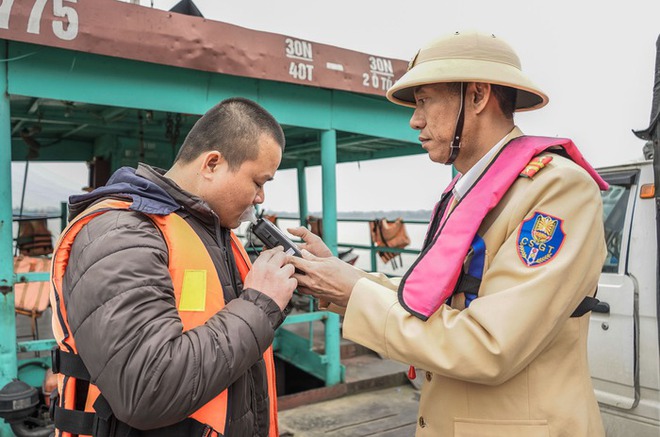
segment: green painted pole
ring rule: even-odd
[[[305,227],[309,224],[307,218],[309,213],[308,209],[308,205],[306,177],[306,168],[304,160],[297,161],[297,177],[299,201],[299,209],[300,225]],[[308,325],[308,347],[311,352],[314,347],[314,324],[310,321]],[[309,295],[309,311],[310,313],[315,311],[315,298]]]
[[[326,321],[325,322],[325,353],[327,359],[325,380],[326,386],[331,386],[339,383],[343,381],[344,377],[342,370],[341,360],[340,337],[339,333],[340,329],[340,318],[338,314],[330,312],[328,312]]]
[[[307,199],[306,172],[305,174],[305,162],[301,160],[297,162],[297,173],[298,195],[300,225],[306,227],[307,225],[308,208]],[[313,322],[309,322],[308,327],[308,347],[310,351],[313,350],[314,342],[314,329]],[[314,311],[314,306],[313,297],[310,296],[309,309],[310,313]]]
[[[336,167],[337,161],[336,130],[326,130],[321,132],[321,154],[322,176],[322,186],[323,228],[323,233],[324,241],[335,256],[338,254],[337,247],[337,206],[336,183]]]
[[[298,197],[299,203],[299,210],[300,222],[301,226],[307,226],[307,222],[308,210],[306,182],[305,165],[305,161],[298,161],[297,166]]]
[[[17,377],[17,350],[15,308],[13,288],[14,281],[12,243],[12,208],[11,185],[11,146],[10,105],[8,91],[8,83],[7,42],[3,41],[0,45],[0,59],[6,60],[0,64],[0,335],[0,388],[4,387],[8,382]],[[11,429],[5,422],[0,420],[0,437],[8,437],[13,435]]]
[[[338,254],[337,239],[337,204],[336,175],[337,151],[336,130],[326,130],[321,133],[321,154],[323,206],[323,234],[325,242],[335,256]],[[341,368],[340,345],[340,326],[339,315],[332,313],[328,313],[328,317],[325,323],[325,339],[326,371],[325,382],[327,386],[336,384],[342,381]]]

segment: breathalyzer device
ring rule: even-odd
[[[270,249],[278,246],[282,246],[286,254],[302,257],[302,255],[296,244],[291,241],[278,227],[268,220],[262,218],[258,218],[250,225],[252,233],[259,238],[268,249]]]

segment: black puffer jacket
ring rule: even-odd
[[[270,298],[253,289],[243,290],[229,242],[229,231],[220,227],[216,216],[202,200],[185,192],[153,168],[141,164],[136,172],[124,167],[115,174],[107,186],[86,195],[72,197],[70,207],[71,218],[101,198],[112,197],[132,197],[134,211],[111,211],[91,220],[75,238],[63,283],[63,290],[68,319],[81,358],[118,419],[140,430],[154,430],[140,435],[163,435],[165,430],[155,430],[179,422],[224,390],[229,387],[228,436],[266,436],[268,432],[268,397],[265,367],[261,356],[274,339],[274,331],[283,321],[283,313]],[[175,305],[172,283],[168,271],[168,250],[159,231],[142,212],[162,214],[175,213],[183,217],[193,228],[208,248],[222,283],[226,306],[203,325],[184,333]]]

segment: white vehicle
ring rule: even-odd
[[[601,301],[591,315],[588,341],[591,375],[608,437],[660,437],[660,170],[660,35],[656,43],[657,49],[653,99],[649,128],[634,132],[638,137],[647,141],[643,150],[646,160],[634,163],[603,168],[597,170],[612,187],[603,195],[605,233],[608,253],[601,274],[597,298]]]
[[[607,437],[660,437],[660,360],[658,314],[658,286],[657,205],[654,190],[653,161],[647,161],[599,169],[600,173],[611,186],[610,190],[603,193],[604,215],[608,254],[602,270],[597,297],[601,302],[592,313],[588,341],[591,372],[596,395],[600,404]]]

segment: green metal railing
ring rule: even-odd
[[[45,371],[51,366],[51,362],[50,353],[45,356],[41,356],[40,352],[50,351],[56,344],[56,340],[51,338],[16,342],[16,354],[34,352],[35,356],[29,358],[17,359],[13,377],[17,377],[30,385],[37,386],[41,385]],[[38,282],[46,282],[50,281],[50,272],[29,272],[17,273],[12,270],[12,285],[23,283]],[[60,230],[66,228],[67,206],[66,202],[61,202],[61,216],[35,216],[36,219],[59,220],[60,224]],[[3,332],[8,332],[9,335],[17,336],[15,318],[12,327],[5,325]],[[14,304],[13,286],[12,293],[7,293],[6,304]],[[2,371],[6,374],[11,374],[11,369],[6,368]],[[11,243],[4,246],[11,247]],[[7,263],[11,268],[13,264]],[[11,310],[15,311],[13,305]]]
[[[317,311],[313,310],[313,297],[310,301],[310,310],[306,313],[289,315],[281,326],[276,332],[273,348],[278,357],[323,381],[327,387],[345,381],[345,366],[341,364],[340,343],[340,320],[339,315],[326,311]],[[319,352],[314,349],[314,321],[321,321],[324,325],[324,352]],[[299,323],[308,323],[308,338],[303,337],[285,328]]]
[[[389,252],[399,254],[420,254],[420,249],[405,249],[386,247],[376,247],[372,239],[369,246],[363,245],[343,243],[338,243],[338,247],[369,250],[370,252],[370,271],[375,273],[378,269],[377,266],[377,252]],[[338,222],[368,223],[375,219],[347,219],[337,219]],[[405,220],[404,224],[428,225],[428,220]],[[288,217],[282,217],[282,219],[288,219]]]

